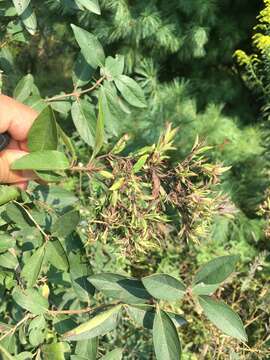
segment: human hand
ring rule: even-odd
[[[28,181],[33,178],[33,173],[29,171],[11,171],[10,166],[12,162],[27,154],[27,136],[32,124],[37,116],[37,112],[27,106],[16,101],[9,97],[0,94],[0,133],[8,132],[11,137],[10,143],[5,150],[0,152],[0,183],[15,184],[21,188],[26,188]]]

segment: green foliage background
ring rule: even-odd
[[[235,277],[219,291],[218,296],[223,298],[237,310],[248,325],[247,330],[253,352],[246,351],[231,340],[212,341],[211,334],[218,332],[210,326],[197,322],[190,316],[191,323],[188,330],[181,330],[183,341],[183,358],[192,360],[204,355],[206,359],[254,359],[267,358],[266,352],[269,347],[269,337],[265,336],[265,327],[269,328],[269,240],[264,233],[268,221],[258,211],[269,185],[267,146],[268,129],[265,123],[269,96],[257,89],[232,55],[239,47],[249,53],[253,51],[251,38],[257,15],[267,3],[261,1],[223,0],[186,0],[156,1],[100,0],[101,16],[82,10],[74,0],[58,0],[40,1],[32,1],[38,20],[39,31],[33,37],[20,30],[22,26],[9,8],[10,1],[0,1],[1,35],[0,67],[3,71],[3,92],[12,95],[12,91],[22,76],[31,73],[42,96],[49,97],[62,91],[69,92],[73,90],[71,74],[78,50],[69,24],[73,23],[95,34],[109,55],[121,54],[125,56],[125,73],[137,79],[146,94],[147,108],[134,110],[119,121],[117,136],[112,136],[108,143],[115,143],[118,136],[128,132],[131,137],[128,147],[129,152],[157,141],[167,122],[179,128],[175,142],[178,151],[173,153],[172,163],[183,160],[191,150],[197,135],[213,148],[207,155],[211,162],[218,162],[231,167],[223,176],[219,190],[227,194],[234,204],[234,217],[215,215],[207,236],[180,249],[170,248],[157,253],[153,270],[184,277],[193,274],[198,266],[214,257],[229,254],[240,254],[242,262]],[[151,340],[147,331],[142,333],[122,323],[118,334],[109,335],[109,341],[102,344],[104,350],[113,349],[112,345],[134,347],[134,354],[125,355],[127,359],[153,359]],[[99,242],[92,246],[89,256],[93,272],[126,270],[125,262],[110,244],[103,249]],[[73,176],[63,185],[65,189],[73,191],[82,201],[81,210],[86,218],[89,213],[88,196],[101,190],[94,188],[84,199],[77,176]],[[59,123],[73,139],[82,159],[87,159],[87,149],[78,138],[67,114],[63,113],[58,114]],[[264,54],[258,75],[267,74],[270,54]],[[262,77],[269,95],[269,75]],[[192,305],[186,304],[182,311],[193,312]],[[17,41],[8,42],[11,36],[17,36]],[[238,355],[230,353],[231,346]],[[81,237],[85,236],[83,227]]]

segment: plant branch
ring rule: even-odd
[[[7,332],[0,337],[0,342],[8,336],[11,335],[13,335],[19,327],[23,324],[29,319],[33,317],[33,315],[29,314],[27,314],[23,319],[19,321],[16,325]]]
[[[29,212],[23,205],[16,201],[13,202],[15,203],[21,207],[27,214],[28,216],[34,224],[36,227],[44,237],[46,242],[48,242],[50,240],[50,236],[44,232],[44,231],[40,226]]]
[[[70,93],[61,95],[59,95],[46,99],[45,102],[50,102],[64,99],[68,97],[74,97],[78,98],[83,94],[90,92],[96,89],[103,81],[106,77],[105,75],[100,78],[100,79],[96,81],[94,85],[84,90],[78,91],[74,91]]]
[[[103,305],[99,306],[101,305],[94,307],[93,308],[89,307],[83,309],[65,310],[48,310],[47,313],[54,316],[57,315],[77,315],[85,313],[93,312],[101,308],[105,308],[104,307]],[[118,305],[122,303],[120,302],[116,302],[106,306],[106,307],[111,306]]]
[[[5,359],[10,360],[14,360],[13,356],[3,347],[0,345],[0,353],[2,353],[5,357]]]
[[[89,307],[86,307],[88,308],[73,310],[48,310],[48,314],[51,315],[61,315],[65,314],[70,315],[78,314],[89,313],[87,312],[93,311],[93,309]]]

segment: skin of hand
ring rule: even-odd
[[[33,173],[29,171],[11,171],[10,166],[12,162],[27,154],[27,135],[34,121],[37,116],[37,112],[26,105],[22,104],[7,96],[0,94],[0,134],[8,131],[11,136],[11,140],[10,143],[6,149],[0,152],[0,183],[11,184],[15,184],[24,190],[27,186],[28,181],[34,177]]]

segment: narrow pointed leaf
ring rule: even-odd
[[[12,0],[15,8],[18,15],[20,15],[26,10],[29,5],[31,1],[32,0]]]
[[[104,141],[104,110],[103,106],[102,99],[101,95],[99,95],[99,96],[98,117],[96,129],[95,139],[95,143],[92,157],[94,158],[99,152],[101,149],[103,145]]]
[[[103,65],[105,61],[105,56],[104,51],[100,43],[96,37],[97,36],[95,36],[89,32],[73,24],[71,26],[75,36],[76,40],[79,45],[81,49],[81,51],[86,61],[91,65],[93,69],[95,69],[99,66]]]
[[[156,313],[154,321],[153,330],[153,339],[155,352],[157,360],[180,360],[181,354],[181,346],[179,337],[177,331],[173,322],[170,318],[165,312],[161,310]]]
[[[118,274],[108,273],[102,273],[88,277],[89,282],[96,288],[107,296],[116,299],[130,303],[143,303],[150,299],[151,297],[146,290],[143,285],[141,281],[123,276]]]
[[[92,272],[88,259],[83,258],[82,254],[70,252],[68,256],[70,267],[70,277],[72,286],[78,298],[82,301],[89,302],[91,296],[93,296],[95,289],[92,284],[90,284],[87,278],[89,276],[93,273]]]
[[[95,316],[90,320],[80,325],[74,329],[65,334],[64,333],[64,338],[70,341],[74,341],[90,339],[95,337],[104,335],[113,330],[117,325],[118,319],[118,315],[121,309],[121,305],[117,305],[108,310],[102,312]]]
[[[67,170],[69,167],[69,162],[64,153],[56,151],[38,151],[33,153],[28,154],[12,163],[11,170]]]
[[[26,11],[21,15],[22,20],[27,31],[32,35],[33,35],[36,33],[37,27],[37,21],[35,13],[31,7],[28,7]]]
[[[28,138],[28,147],[31,152],[49,150],[56,150],[58,143],[58,135],[56,122],[54,114],[52,109],[49,105],[39,114],[32,126],[29,133]]]
[[[72,210],[59,217],[53,226],[52,231],[53,235],[59,237],[66,237],[72,233],[76,228],[80,221],[80,213],[76,210]]]
[[[74,145],[72,139],[63,131],[61,127],[57,124],[57,130],[60,137],[70,154],[71,156],[71,160],[74,161],[77,159],[75,146]]]
[[[81,138],[89,145],[93,147],[95,142],[94,138],[95,138],[96,117],[93,106],[89,101],[83,100],[78,100],[73,103],[71,111],[73,122]]]
[[[46,250],[46,256],[49,262],[56,268],[63,271],[67,271],[69,267],[69,265],[67,255],[61,243],[58,239],[56,239],[48,242]]]
[[[192,292],[197,295],[207,295],[213,293],[219,286],[235,269],[236,264],[239,259],[239,256],[234,255],[230,256],[223,256],[212,260],[206,264],[202,266],[196,274],[193,283]]]
[[[13,96],[15,99],[21,102],[23,102],[29,97],[31,93],[33,88],[34,82],[33,76],[30,74],[28,74],[21,79],[17,85],[14,91]]]
[[[208,296],[199,296],[199,302],[207,318],[218,328],[225,334],[238,339],[242,341],[247,341],[247,335],[241,319],[229,306],[224,303],[215,300]]]
[[[84,8],[96,14],[100,15],[101,12],[100,11],[99,1],[97,0],[77,0]]]
[[[155,315],[155,310],[153,306],[147,305],[134,305],[130,306],[130,304],[127,308],[127,311],[130,316],[136,324],[137,325],[148,329],[152,329]],[[167,314],[171,319],[176,327],[177,328],[179,327],[187,324],[187,321],[180,315],[175,313],[169,312],[167,312]]]
[[[24,290],[19,288],[15,288],[12,294],[12,295],[15,302],[24,309],[36,315],[40,315],[46,312],[47,310],[49,305],[47,300],[35,289],[26,289]]]
[[[125,100],[130,104],[135,107],[142,108],[146,107],[146,104],[143,91],[136,81],[129,77],[125,75],[119,75],[115,81],[115,84]]]
[[[80,53],[74,65],[73,74],[73,81],[75,88],[83,86],[90,82],[94,72],[94,70],[88,62],[86,61],[84,56]]]
[[[104,72],[105,70],[106,76],[110,79],[115,79],[119,76],[123,74],[124,68],[124,57],[120,55],[118,55],[114,58],[110,56],[108,58],[107,56],[105,63],[105,67]]]
[[[39,249],[35,251],[32,255],[27,261],[27,262],[23,268],[21,273],[22,279],[23,277],[29,287],[33,287],[35,284],[39,276],[42,266],[44,258],[45,252],[45,247],[44,245],[39,248]]]
[[[157,299],[173,301],[181,299],[185,293],[186,289],[185,285],[179,280],[169,275],[165,274],[156,274],[148,276],[142,279],[142,281],[145,287],[150,294]]]

